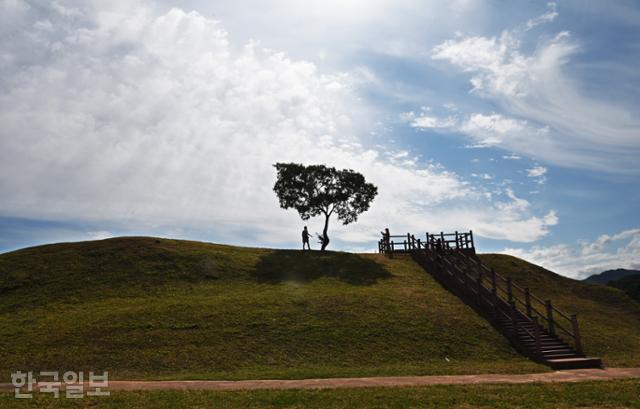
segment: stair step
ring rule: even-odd
[[[533,326],[533,322],[526,319],[519,318],[517,321],[519,323],[523,323],[532,324]],[[514,322],[510,319],[504,318],[498,318],[499,323],[500,322],[506,323],[510,323]]]
[[[575,351],[576,350],[563,348],[562,346],[550,345],[541,345],[541,350],[545,353],[560,353],[569,352],[574,353]],[[533,344],[529,344],[531,345],[522,345],[528,349],[533,350],[537,350],[537,346]],[[552,351],[554,352],[549,352]]]
[[[571,358],[549,359],[544,361],[554,369],[569,369],[592,368],[602,368],[602,362],[600,358],[593,358],[579,357],[577,358]]]
[[[540,334],[540,339],[547,340],[558,340],[558,337],[555,337],[550,335],[546,335]],[[526,332],[522,331],[519,331],[519,333],[523,333],[524,334],[530,338],[533,339],[534,334],[530,334]]]
[[[542,342],[553,342],[563,344],[567,345],[565,341],[555,337],[541,337],[540,340]],[[528,336],[521,337],[522,342],[530,342],[535,343],[536,341],[533,337],[526,335]]]
[[[560,343],[556,342],[541,342],[540,344],[543,349],[560,349],[567,348],[569,347],[565,344]],[[538,344],[537,343],[528,341],[524,342],[521,341],[522,344],[526,346],[534,347]]]
[[[583,354],[579,354],[575,352],[570,352],[572,353],[565,353],[559,354],[561,353],[551,354],[542,354],[545,359],[554,359],[575,358],[583,358],[584,356]]]
[[[567,345],[564,342],[554,338],[542,338],[539,340],[543,343],[554,343]],[[536,340],[528,336],[526,337],[520,337],[520,341],[525,342],[529,342],[534,343],[537,341]]]
[[[575,350],[567,347],[568,348],[560,348],[548,349],[542,348],[542,353],[545,354],[561,353],[570,352],[575,353]]]
[[[558,342],[541,342],[540,344],[543,349],[548,349],[546,350],[555,349],[563,349],[572,348],[566,344]],[[523,345],[528,346],[534,347],[538,344],[536,342],[526,341],[520,341]]]

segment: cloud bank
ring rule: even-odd
[[[471,93],[497,102],[503,108],[504,114],[472,114],[454,130],[464,133],[485,146],[495,146],[562,166],[611,172],[636,174],[640,172],[640,163],[636,160],[640,152],[640,120],[632,108],[619,103],[594,99],[582,93],[584,86],[576,81],[571,72],[570,59],[582,51],[582,46],[565,30],[551,37],[541,36],[535,49],[529,52],[523,50],[522,40],[530,29],[554,20],[558,14],[554,3],[550,3],[548,11],[537,18],[529,20],[525,26],[503,31],[499,36],[464,36],[445,41],[432,49],[432,59],[447,62],[470,75]]]
[[[538,217],[528,203],[511,192],[491,202],[483,192],[440,166],[380,147],[369,147],[361,136],[372,119],[354,89],[359,80],[343,73],[321,74],[313,63],[289,59],[285,54],[262,49],[254,43],[234,45],[220,23],[196,13],[175,9],[163,12],[149,2],[55,2],[44,4],[15,0],[0,3],[2,34],[0,41],[0,187],[3,192],[0,211],[2,217],[95,223],[102,227],[87,234],[103,237],[107,231],[129,228],[170,230],[176,226],[208,230],[224,241],[278,246],[290,243],[302,223],[294,212],[281,210],[271,189],[275,179],[274,162],[320,163],[358,170],[381,191],[370,211],[353,227],[334,226],[345,249],[372,249],[378,229],[388,225],[395,231],[473,229],[481,236],[525,242],[536,241],[558,222],[553,211]]]
[[[561,274],[578,279],[583,279],[592,274],[597,274],[609,269],[625,268],[632,269],[640,269],[640,229],[630,229],[611,235],[603,234],[594,241],[581,241],[575,245],[562,244],[551,246],[534,246],[528,250],[516,248],[503,249],[503,253],[513,255],[543,266],[548,269]]]

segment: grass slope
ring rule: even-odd
[[[624,291],[632,298],[640,302],[640,275],[634,275],[630,276],[624,277],[614,281],[609,282],[608,285],[619,289]]]
[[[545,370],[515,353],[504,338],[409,259],[389,260],[381,256],[240,248],[196,242],[148,238],[118,238],[100,241],[49,245],[0,254],[0,374],[5,381],[14,370],[109,370],[112,378],[205,378],[216,379],[283,378],[499,372],[524,372]]]
[[[588,355],[601,357],[607,366],[634,367],[640,366],[640,306],[621,290],[608,286],[569,279],[515,257],[495,254],[480,255],[480,259],[486,264],[502,274],[513,278],[514,282],[523,287],[529,287],[533,293],[544,299],[550,299],[558,308],[566,313],[577,313],[585,350]]]
[[[26,401],[15,399],[11,393],[0,393],[0,408],[23,408],[27,405],[40,408],[107,408],[130,409],[163,408],[172,409],[187,408],[192,409],[203,408],[301,408],[367,409],[374,408],[489,408],[493,409],[504,408],[555,409],[578,408],[640,408],[640,380],[624,380],[555,384],[490,385],[445,385],[418,387],[308,390],[270,390],[219,392],[203,391],[111,392],[111,396],[80,399],[53,398],[50,394],[35,394],[33,400]]]

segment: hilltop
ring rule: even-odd
[[[113,378],[183,378],[236,379],[507,372],[516,373],[547,370],[519,355],[488,323],[443,288],[409,258],[388,259],[379,255],[242,248],[198,242],[142,237],[128,237],[98,241],[41,246],[0,254],[0,370],[4,375],[16,370],[109,370]],[[614,288],[573,281],[509,256],[485,255],[482,260],[542,295],[550,297],[565,310],[580,312],[587,352],[604,358],[606,364],[617,366],[640,366],[640,305],[630,308],[628,295]]]
[[[612,270],[607,270],[603,272],[598,274],[594,274],[583,280],[586,282],[597,283],[602,284],[606,284],[612,281],[618,280],[624,277],[636,275],[640,275],[640,270],[620,269],[614,269]]]
[[[627,276],[614,281],[610,281],[609,284],[611,286],[622,290],[626,293],[632,298],[640,302],[640,275],[630,275],[632,276]]]

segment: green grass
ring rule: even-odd
[[[109,370],[111,379],[233,379],[331,377],[388,375],[530,372],[547,370],[517,354],[502,336],[454,296],[444,290],[410,259],[389,260],[380,256],[329,252],[325,253],[241,248],[195,242],[148,238],[119,238],[100,241],[42,246],[0,255],[0,378],[6,380],[15,370]]]
[[[555,408],[640,408],[640,380],[620,381],[602,381],[571,384],[478,385],[432,386],[420,387],[313,390],[269,390],[224,392],[198,391],[112,392],[110,397],[98,397],[73,400],[64,398],[56,399],[48,395],[36,394],[34,399],[19,402],[9,393],[0,394],[0,408],[20,408],[27,407],[50,408],[116,408],[121,409],[172,408],[323,408],[365,409],[376,408],[526,408],[534,409]]]
[[[483,373],[520,373],[547,370],[516,353],[490,325],[443,288],[408,258],[387,259],[378,255],[365,255],[242,248],[196,242],[149,238],[118,238],[100,241],[49,245],[0,254],[0,379],[7,381],[12,371],[75,370],[109,371],[112,379],[251,379]],[[542,296],[551,298],[563,310],[579,312],[587,353],[602,357],[608,366],[640,366],[640,307],[618,289],[572,281],[509,256],[487,255],[482,259]]]
[[[640,302],[640,275],[632,275],[634,276],[629,276],[618,279],[619,280],[609,281],[608,285],[622,290],[635,300]]]
[[[512,277],[514,281],[523,287],[529,287],[533,293],[544,299],[549,299],[561,310],[567,313],[577,313],[585,350],[588,355],[601,357],[607,366],[616,367],[640,367],[640,305],[621,290],[608,286],[569,279],[514,257],[503,255],[487,254],[479,256],[482,261],[502,274]]]

